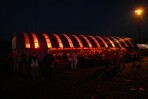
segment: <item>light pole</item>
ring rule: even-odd
[[[137,40],[140,41],[141,41],[141,27],[142,23],[140,22],[142,22],[142,18],[144,10],[141,8],[137,8],[134,12],[137,18],[137,37],[138,35]]]

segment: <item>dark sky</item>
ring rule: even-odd
[[[78,34],[79,33],[83,34],[98,35],[119,36],[123,36],[135,38],[136,36],[136,19],[133,12],[136,7],[143,6],[145,9],[145,15],[143,16],[142,25],[142,37],[144,38],[148,38],[148,13],[146,13],[146,9],[148,12],[148,0],[50,0],[46,1],[42,0],[0,0],[0,38],[5,39],[10,39],[11,35],[15,32],[35,32],[56,33],[74,33]]]

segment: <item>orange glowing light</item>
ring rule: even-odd
[[[89,48],[92,48],[92,44],[91,43],[86,36],[82,35],[79,35],[84,38],[89,46]]]
[[[64,34],[62,34],[68,41],[68,42],[70,46],[70,48],[73,48],[74,47],[72,41],[68,35]]]
[[[125,40],[119,37],[115,37],[117,38],[124,43],[125,46],[128,47],[128,44],[124,41]]]
[[[112,47],[115,47],[115,45],[109,38],[104,36],[108,41],[109,39],[110,44],[111,42]]]
[[[29,38],[27,34],[28,33],[24,33],[25,46],[26,48],[30,48],[30,43]]]
[[[132,39],[129,38],[122,38],[125,40],[129,42],[132,47],[134,47],[134,46],[130,40]]]
[[[95,37],[89,35],[89,37],[93,39],[99,49],[100,45],[96,39],[97,38],[93,38]]]
[[[95,36],[98,38],[102,41],[106,48],[107,46],[108,48],[108,45],[104,39],[99,36]]]
[[[34,41],[34,46],[35,48],[39,48],[39,44],[38,39],[35,33],[31,33],[32,36]]]
[[[51,42],[47,34],[43,34],[44,37],[46,41],[47,45],[48,48],[52,48]]]
[[[113,39],[117,42],[120,48],[122,48],[122,46],[118,40],[116,38],[112,37],[111,38]]]
[[[140,16],[144,15],[143,14],[143,9],[141,8],[139,8],[135,10],[135,15]]]
[[[83,45],[81,41],[78,36],[74,35],[71,36],[74,36],[77,41],[78,41],[80,47],[81,47],[82,49]]]
[[[56,38],[59,44],[59,47],[62,48],[63,48],[63,44],[60,38],[57,34],[53,34]]]

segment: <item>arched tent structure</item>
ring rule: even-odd
[[[14,35],[12,39],[12,50],[15,54],[19,55],[23,52],[25,52],[29,54],[33,54],[34,53],[38,55],[41,59],[45,54],[47,54],[49,50],[55,51],[62,50],[96,50],[106,48],[124,48],[128,50],[134,50],[138,49],[137,44],[130,38],[120,37],[102,36],[81,35],[69,34],[58,34],[36,33],[14,33]]]

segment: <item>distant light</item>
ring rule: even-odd
[[[148,44],[137,44],[137,45],[139,48],[140,49],[148,49]]]
[[[143,9],[139,9],[141,8],[135,10],[135,15],[140,16],[143,14]]]

